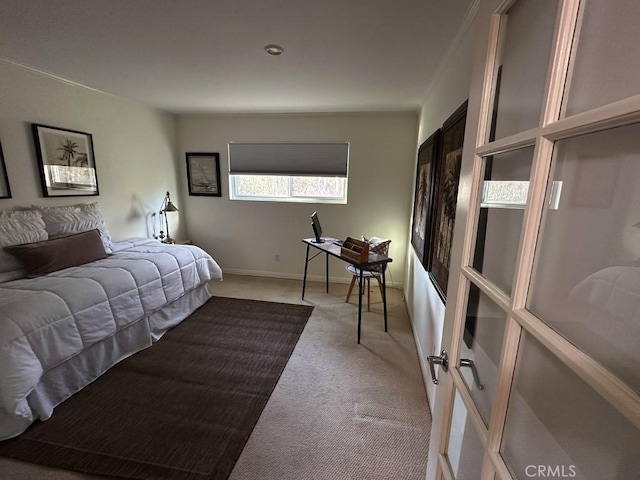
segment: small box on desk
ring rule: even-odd
[[[358,240],[351,237],[347,237],[343,244],[341,248],[341,256],[349,259],[357,263],[366,263],[369,258],[369,243],[364,241]]]

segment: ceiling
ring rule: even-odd
[[[377,111],[418,109],[440,64],[459,31],[472,0],[96,0],[0,0],[0,58],[45,72],[100,91],[127,98],[175,113],[200,112],[224,113]],[[279,56],[268,55],[263,48],[272,43],[283,46],[285,52]]]

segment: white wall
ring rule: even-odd
[[[419,136],[414,163],[414,186],[417,154],[417,147],[433,133],[468,98],[472,61],[474,50],[474,32],[467,22],[462,27],[459,35],[449,51],[445,61],[441,66],[423,104],[419,129]],[[405,281],[405,293],[407,305],[413,328],[429,401],[432,406],[435,399],[435,386],[432,382],[426,357],[433,354],[439,354],[445,307],[414,250],[409,248]]]
[[[302,278],[305,250],[300,238],[313,236],[309,215],[317,209],[325,235],[341,238],[348,236],[376,236],[391,238],[390,256],[396,260],[390,265],[390,275],[387,279],[402,285],[407,251],[408,216],[412,200],[408,194],[413,176],[418,125],[417,113],[400,112],[396,113],[275,115],[183,115],[178,118],[178,131],[181,168],[181,182],[186,185],[185,152],[220,152],[222,197],[183,196],[180,200],[190,238],[214,256],[225,272],[288,278]],[[229,200],[227,144],[232,141],[350,141],[348,200],[346,205],[283,203]],[[351,278],[340,261],[332,259],[329,273],[333,281],[346,281]],[[310,278],[324,279],[324,261],[317,259],[309,265]]]
[[[0,60],[0,77],[2,81],[0,92],[0,137],[13,198],[0,200],[0,210],[8,210],[16,206],[38,205],[57,205],[98,202],[111,234],[115,240],[135,236],[149,236],[150,213],[159,209],[165,191],[177,191],[176,138],[175,119],[172,115],[132,102],[75,85],[4,62]],[[92,133],[100,196],[54,198],[43,198],[30,123],[34,123]],[[172,228],[180,235],[179,214],[174,214]]]

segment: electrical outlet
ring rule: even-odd
[[[280,260],[280,256],[281,255],[277,254],[275,256],[275,261],[279,262]]]

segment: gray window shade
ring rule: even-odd
[[[231,142],[229,146],[229,173],[239,175],[253,174],[272,175],[294,175],[347,177],[349,143],[345,142],[319,143],[235,143]]]

